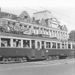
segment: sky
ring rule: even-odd
[[[1,11],[12,13],[18,15],[20,15],[21,12],[24,11],[24,10],[28,12],[31,17],[33,13],[39,11],[46,10],[51,11],[52,14],[60,21],[61,21],[61,24],[65,24],[67,26],[68,30],[68,32],[73,31],[71,30],[75,30],[75,1],[73,0],[0,0],[0,3]]]

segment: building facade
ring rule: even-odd
[[[52,15],[50,11],[44,10],[46,11],[42,11],[34,13],[33,14],[32,19],[26,11],[23,11],[19,16],[12,14],[4,12],[1,12],[0,10],[0,26],[6,29],[7,32],[11,31],[15,31],[14,30],[19,32],[23,32],[23,34],[28,34],[28,35],[32,34],[37,35],[44,35],[49,37],[52,38],[58,39],[63,41],[67,41],[69,37],[68,38],[68,34],[67,27],[65,25],[61,26],[59,21]]]

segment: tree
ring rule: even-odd
[[[69,34],[69,40],[74,41],[75,41],[75,30],[72,30]]]

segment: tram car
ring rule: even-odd
[[[71,41],[68,40],[67,30],[63,30],[67,28],[65,26],[63,27],[59,26],[59,23],[56,18],[52,17],[51,19],[51,13],[48,11],[41,11],[43,12],[34,13],[34,16],[32,21],[31,19],[27,12],[25,11],[18,17],[15,15],[3,12],[0,12],[0,18],[1,16],[0,21],[0,61],[4,62],[17,61],[23,62],[31,60],[41,60],[39,59],[43,60],[45,59],[50,60],[61,59],[70,58],[74,58],[75,56],[75,42]],[[49,22],[53,22],[49,25],[56,25],[54,26],[58,28],[55,28],[46,26],[46,22],[48,24]],[[45,12],[46,12],[46,16],[47,14],[48,13],[50,17],[46,17],[38,15],[38,16],[37,18],[37,14],[41,13],[41,15],[45,14]],[[44,19],[43,18],[41,22],[40,25],[38,20],[37,20],[39,17],[43,17]],[[49,20],[45,18],[50,18]],[[35,18],[35,20],[33,19]],[[34,20],[34,23],[33,21]],[[62,34],[59,34],[60,33]]]

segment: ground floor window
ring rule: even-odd
[[[6,38],[1,38],[1,47],[10,47],[10,39]]]

